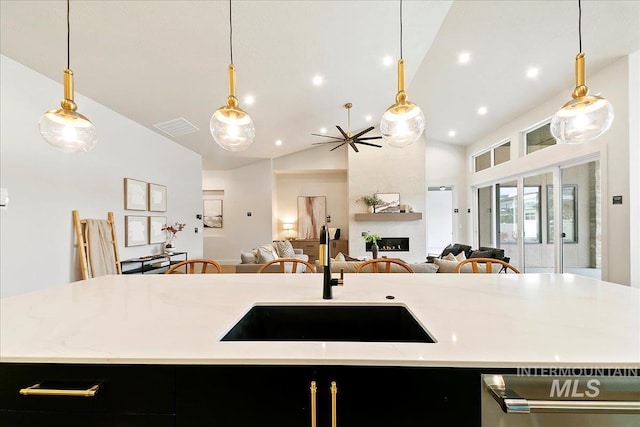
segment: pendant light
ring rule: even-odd
[[[230,56],[230,64],[228,68],[228,74],[229,94],[226,104],[218,109],[211,118],[210,123],[210,131],[216,143],[226,150],[234,152],[244,151],[252,144],[255,137],[255,129],[252,121],[250,117],[246,112],[239,108],[239,104],[235,94],[235,68],[233,64],[232,29],[231,0],[229,0]]]
[[[97,137],[95,127],[88,118],[77,112],[77,106],[74,101],[73,73],[70,67],[70,45],[69,0],[67,0],[67,67],[64,71],[64,98],[61,102],[62,108],[48,111],[41,118],[39,122],[39,130],[45,141],[54,147],[62,151],[69,152],[85,152],[90,150],[97,144]]]
[[[400,0],[400,58],[398,62],[398,91],[396,95],[395,103],[386,110],[382,117],[380,124],[380,129],[383,139],[391,146],[400,148],[405,147],[417,141],[421,136],[425,127],[425,117],[420,107],[412,102],[407,100],[407,95],[405,91],[405,74],[402,47],[402,0]]]
[[[598,137],[608,130],[613,122],[614,112],[612,105],[602,97],[589,95],[589,90],[585,83],[585,55],[582,51],[581,30],[581,4],[578,0],[579,18],[579,52],[576,57],[575,68],[576,86],[572,93],[572,100],[563,105],[561,109],[553,116],[550,129],[553,136],[564,143],[578,143],[590,141]]]

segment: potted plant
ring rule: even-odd
[[[371,196],[369,195],[365,195],[359,198],[358,201],[361,201],[365,203],[368,207],[369,214],[370,213],[375,213],[375,210],[376,206],[382,203],[382,200],[377,197],[375,194]]]
[[[362,233],[363,239],[364,237],[365,242],[370,243],[371,243],[371,248],[372,254],[374,259],[378,258],[378,253],[379,247],[378,249],[377,241],[381,240],[382,239],[380,235],[368,231]]]
[[[177,222],[172,225],[164,224],[161,230],[167,232],[168,237],[165,245],[165,249],[171,250],[175,249],[173,242],[178,232],[183,230],[186,224]]]

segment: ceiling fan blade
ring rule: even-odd
[[[357,138],[360,140],[367,140],[382,139],[382,136],[375,136],[373,137],[367,137]]]
[[[343,140],[343,138],[342,138],[331,136],[319,134],[312,134],[310,135],[317,136],[328,138],[332,138],[338,140]]]
[[[353,148],[355,152],[359,152],[359,151],[354,142],[349,142],[349,145]]]
[[[356,134],[351,137],[355,139],[361,136],[374,129],[374,127],[372,126],[368,128],[364,130],[363,130]]]
[[[382,148],[382,146],[381,145],[365,142],[360,141],[362,140],[356,140],[355,143],[357,143],[361,144],[375,147]]]
[[[310,144],[313,145],[320,145],[332,143],[337,143],[341,141],[341,140],[339,141],[329,141],[317,142]]]
[[[350,138],[348,136],[346,133],[345,133],[339,125],[336,125],[336,127],[340,132],[343,136],[345,140]]]
[[[343,142],[337,146],[331,149],[330,151],[333,151],[342,146],[346,143],[346,142],[347,141]]]

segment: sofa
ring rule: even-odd
[[[439,257],[428,257],[428,263],[432,262],[439,266],[438,273],[454,273],[459,262],[471,258],[489,258],[501,260],[509,262],[510,258],[504,256],[504,250],[499,248],[485,247],[481,247],[474,251],[471,246],[457,243],[446,246]],[[471,265],[464,265],[461,270],[462,273],[473,273]]]
[[[309,256],[303,253],[302,249],[293,248],[289,241],[285,240],[283,241],[273,241],[272,243],[262,245],[249,251],[241,251],[241,263],[236,265],[236,273],[256,273],[266,262],[280,258],[295,258],[309,262]],[[278,265],[273,265],[268,267],[265,271],[270,272],[274,272],[278,271]],[[305,269],[298,268],[298,272],[304,272]],[[285,268],[290,268],[290,266],[285,266]]]
[[[332,258],[331,263],[331,269],[332,273],[340,273],[341,269],[345,273],[354,273],[357,267],[363,260],[356,260],[353,258],[348,257],[340,253],[338,253],[335,258]],[[413,269],[415,273],[436,273],[438,270],[438,265],[431,263],[415,263],[408,265]],[[407,273],[407,270],[396,264],[391,264],[390,269],[390,273]],[[318,273],[324,273],[324,266],[321,266],[317,260],[315,266]],[[372,271],[370,266],[367,266],[361,271],[365,273]]]

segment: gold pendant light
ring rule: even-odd
[[[388,108],[383,115],[380,124],[380,129],[383,139],[391,146],[400,148],[405,147],[417,141],[421,136],[425,127],[425,117],[420,107],[412,102],[408,101],[405,89],[405,76],[404,63],[402,51],[402,0],[400,0],[400,58],[398,62],[398,91],[395,99],[395,103]]]
[[[230,49],[230,64],[228,68],[228,74],[229,94],[226,104],[218,109],[213,115],[210,121],[210,131],[216,143],[226,150],[236,152],[246,150],[253,143],[255,136],[255,129],[252,120],[248,114],[240,108],[235,93],[235,68],[233,64],[232,30],[231,9],[231,0],[229,0]]]
[[[550,129],[553,136],[564,143],[578,143],[590,141],[598,137],[608,130],[613,122],[614,112],[612,105],[602,97],[589,95],[589,90],[585,83],[585,55],[582,51],[581,34],[581,4],[578,0],[579,18],[579,45],[580,53],[576,56],[575,67],[576,86],[572,93],[572,100],[566,103],[553,116]]]
[[[45,141],[54,147],[62,151],[69,152],[83,152],[91,150],[97,144],[97,136],[95,128],[91,121],[83,115],[77,112],[77,106],[74,101],[73,74],[70,68],[70,47],[69,0],[67,0],[67,67],[64,71],[64,98],[61,102],[62,108],[48,111],[41,118],[39,122],[39,130]]]

